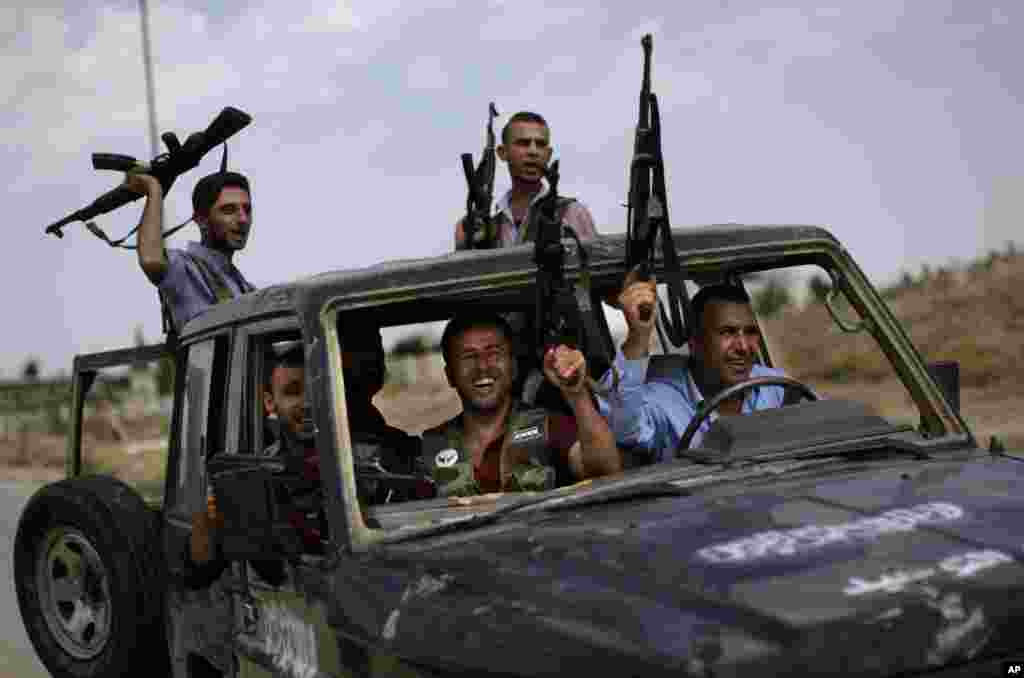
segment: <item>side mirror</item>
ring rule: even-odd
[[[955,361],[940,361],[927,364],[930,374],[940,387],[945,397],[956,413],[960,414],[960,386],[959,363]]]
[[[263,560],[293,556],[304,551],[301,536],[284,514],[285,507],[280,503],[281,487],[284,481],[285,465],[280,460],[264,458],[253,455],[219,454],[211,458],[208,465],[209,475],[216,499],[218,511],[224,516],[224,526],[217,530],[221,551],[227,560]]]

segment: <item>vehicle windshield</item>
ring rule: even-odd
[[[595,403],[617,439],[625,470],[602,478],[581,477],[565,450],[578,441],[578,430],[555,387],[553,401],[537,401],[537,385],[546,382],[539,368],[530,289],[485,303],[425,302],[397,306],[381,316],[342,311],[337,315],[357,489],[364,519],[370,528],[403,531],[476,521],[481,514],[505,512],[574,496],[608,492],[619,481],[636,488],[638,494],[672,492],[672,488],[693,485],[724,470],[714,463],[726,457],[765,462],[868,450],[902,450],[924,441],[920,393],[911,393],[890,356],[914,350],[884,337],[874,321],[857,310],[868,308],[836,272],[811,264],[730,271],[685,282],[691,300],[703,288],[722,282],[745,290],[754,327],[736,326],[735,317],[712,312],[716,302],[708,301],[701,316],[705,324],[687,328],[693,339],[676,347],[662,326],[651,337],[645,374],[594,373]],[[459,373],[460,360],[477,365],[498,348],[484,342],[446,352],[441,339],[449,319],[466,309],[502,316],[512,331],[507,362],[511,375],[488,369]],[[543,438],[535,445],[550,468],[549,481],[511,491],[507,485],[494,485],[492,455],[500,458],[512,440],[530,428],[537,421]],[[616,388],[653,389],[639,401],[657,403],[635,420],[657,431],[645,440],[630,439],[621,423],[615,424]],[[466,402],[475,413],[498,386],[509,389],[515,407],[497,437],[490,439],[464,415]],[[622,311],[599,302],[598,324],[607,331],[609,352],[622,346],[629,332]],[[716,394],[750,379],[789,379],[742,389],[718,411],[703,411]],[[691,405],[700,421],[687,449],[675,447],[692,415],[684,410]],[[756,348],[749,360],[734,348],[737,330]],[[595,296],[611,303],[617,296],[611,283]],[[665,284],[659,280],[658,296],[666,305],[670,299]],[[740,413],[728,412],[731,401]]]

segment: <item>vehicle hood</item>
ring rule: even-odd
[[[497,665],[519,675],[555,675],[569,666],[630,675],[807,675],[882,676],[1024,650],[1024,572],[1024,463],[1004,457],[837,468],[785,481],[755,481],[695,490],[688,496],[642,498],[511,516],[484,533],[440,540],[435,548],[417,554],[418,579],[407,584],[387,639],[405,647],[403,654],[444,657],[450,640],[450,662],[492,669]],[[423,625],[440,633],[415,636],[401,632]]]

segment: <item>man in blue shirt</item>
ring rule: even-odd
[[[169,308],[173,329],[179,332],[186,323],[213,304],[231,299],[255,289],[242,275],[232,262],[234,253],[244,249],[252,224],[252,206],[248,180],[243,175],[233,172],[222,171],[202,178],[196,185],[192,197],[194,212],[193,217],[202,232],[202,242],[189,242],[184,250],[165,250],[162,235],[162,216],[163,192],[159,183],[154,177],[144,174],[129,174],[125,182],[126,186],[147,197],[138,233],[138,257],[140,266],[150,281],[157,287],[162,300]]]
[[[755,377],[784,375],[781,370],[766,367],[758,363],[760,332],[746,291],[740,286],[717,284],[703,287],[691,302],[695,326],[689,339],[691,355],[686,367],[670,377],[646,381],[651,335],[655,325],[655,312],[644,318],[640,307],[653,308],[656,303],[656,281],[641,281],[630,275],[619,300],[628,326],[627,338],[613,361],[619,377],[617,385],[611,369],[602,381],[611,391],[601,406],[620,445],[632,448],[638,460],[654,462],[671,459],[682,435],[703,402],[729,387]],[[746,392],[737,399],[727,400],[705,420],[692,439],[691,446],[698,446],[704,434],[719,414],[733,415],[782,406],[785,388],[778,386],[762,386]]]

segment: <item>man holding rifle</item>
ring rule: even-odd
[[[189,242],[185,250],[165,249],[163,243],[162,218],[163,190],[159,181],[147,173],[128,173],[124,186],[147,197],[138,233],[138,258],[140,266],[147,277],[157,288],[170,313],[173,327],[178,332],[191,319],[206,310],[210,305],[239,296],[255,289],[244,277],[232,261],[234,253],[244,249],[252,224],[252,205],[248,180],[243,175],[223,170],[202,178],[195,186],[192,197],[194,213],[193,220],[199,225],[202,235],[201,243]]]
[[[532,207],[549,191],[544,179],[544,171],[551,159],[553,152],[550,142],[550,131],[544,117],[532,112],[520,112],[512,115],[501,132],[502,143],[496,149],[497,156],[508,165],[512,186],[497,203],[492,225],[495,233],[495,241],[491,247],[507,247],[534,240],[536,234],[528,232]],[[581,239],[595,238],[597,234],[593,219],[588,209],[579,201],[569,198],[560,198],[559,208],[563,222],[574,229]],[[455,243],[457,251],[468,247],[461,218],[455,227]]]

